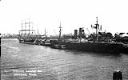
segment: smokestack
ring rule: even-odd
[[[78,31],[79,30],[74,30],[74,38],[77,39]]]

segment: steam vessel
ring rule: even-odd
[[[73,41],[68,41],[64,39],[63,41],[60,36],[61,36],[61,26],[60,29],[60,33],[58,41],[52,41],[51,45],[52,44],[54,48],[64,49],[75,50],[84,51],[91,52],[106,53],[118,54],[122,52],[126,52],[124,50],[128,49],[128,47],[124,48],[124,45],[121,43],[119,43],[112,41],[111,37],[110,39],[107,39],[107,41],[105,41],[106,39],[103,40],[98,38],[100,37],[99,34],[99,29],[100,27],[98,22],[98,18],[97,16],[97,20],[95,25],[93,27],[91,24],[91,28],[92,26],[95,30],[96,28],[96,32],[94,36],[93,35],[91,40],[90,41],[88,37],[86,40],[82,41],[83,31],[85,31],[81,28],[79,28],[79,35],[76,33],[78,33],[76,29],[74,32],[75,33],[74,36],[76,38],[71,40]]]

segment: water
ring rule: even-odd
[[[113,72],[116,69],[120,69],[123,73],[123,80],[128,80],[128,55],[123,54],[115,56],[111,55],[100,54],[84,52],[77,51],[63,50],[54,49],[47,47],[42,46],[34,45],[23,44],[19,43],[17,39],[3,39],[1,45],[1,79],[4,80],[112,80]]]

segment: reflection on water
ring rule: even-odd
[[[18,40],[16,39],[4,39],[1,44],[2,48],[1,49],[1,65],[2,79],[5,80],[16,80],[21,79],[26,80],[112,80],[112,75],[114,70],[116,69],[120,69],[123,73],[123,80],[127,80],[128,78],[128,55],[123,54],[115,56],[113,55],[100,54],[83,52],[77,51],[64,50],[52,49],[48,47],[41,46],[35,45],[30,45],[18,43]]]

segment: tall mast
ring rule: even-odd
[[[32,24],[32,36],[33,34],[33,22]]]
[[[61,28],[61,23],[60,21],[60,25],[59,29],[60,27],[59,34],[59,41],[61,37],[61,30],[62,26]]]
[[[21,30],[19,32],[20,35],[24,34],[23,33],[22,29],[23,31],[23,23],[21,23]]]
[[[46,28],[45,29],[45,37],[47,35]]]
[[[99,28],[98,17],[96,17],[96,22],[95,26],[93,26],[91,25],[92,28],[96,29],[96,39],[95,37],[94,41],[98,41],[98,32]]]
[[[98,17],[96,17],[96,22],[98,25]]]
[[[46,27],[45,30],[45,34],[44,34],[47,40],[47,36]]]
[[[29,22],[29,36],[30,34],[30,25],[31,27],[30,23],[30,19]]]
[[[98,32],[99,26],[98,21],[98,17],[96,17],[96,25],[95,23],[96,27],[96,41],[98,41]]]
[[[24,28],[25,32],[25,36],[26,34],[27,22],[25,20],[25,30]]]

